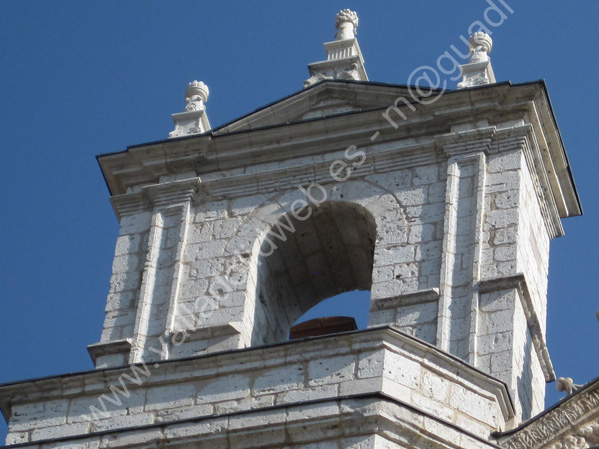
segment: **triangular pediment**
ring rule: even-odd
[[[326,80],[285,98],[265,106],[249,114],[213,130],[216,134],[255,129],[284,124],[300,122],[322,117],[386,107],[394,103],[398,97],[404,97],[408,102],[412,98],[410,90],[407,86],[380,83],[339,80]]]

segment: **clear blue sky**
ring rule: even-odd
[[[324,58],[323,42],[334,39],[334,14],[343,7],[357,10],[360,20],[358,35],[370,80],[405,84],[412,70],[421,65],[435,65],[437,57],[454,45],[463,49],[460,39],[473,21],[483,19],[486,1],[302,1],[206,2],[182,1],[53,1],[1,0],[0,5],[0,181],[3,218],[0,224],[0,383],[92,369],[86,346],[99,340],[117,230],[107,190],[95,159],[96,154],[124,150],[126,146],[166,138],[172,129],[170,114],[183,110],[185,85],[195,79],[206,81],[211,93],[207,107],[211,123],[215,127],[300,89],[308,75],[306,64]],[[599,18],[599,2],[527,1],[505,0],[515,12],[493,31],[494,48],[491,56],[498,81],[521,82],[546,79],[586,215],[564,221],[567,236],[552,242],[549,300],[548,344],[557,375],[572,377],[581,384],[599,375],[599,324],[596,319],[599,242],[597,188],[599,130],[596,111],[599,99],[596,24]],[[549,384],[548,405],[560,397]],[[1,439],[6,429],[0,423]]]

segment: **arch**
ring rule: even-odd
[[[374,216],[363,206],[345,201],[325,201],[317,206],[313,205],[287,213],[279,217],[257,243],[260,248],[256,256],[255,271],[254,314],[251,344],[256,345],[272,343],[285,340],[290,328],[301,315],[324,299],[352,290],[370,290],[372,283],[372,275],[376,234],[376,222]]]

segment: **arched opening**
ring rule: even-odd
[[[253,345],[272,343],[285,340],[291,327],[302,315],[322,301],[340,294],[357,290],[367,292],[371,290],[376,227],[374,218],[363,206],[343,201],[329,201],[286,214],[276,221],[261,243],[256,275],[256,298],[252,341]],[[333,315],[345,315],[345,310],[337,310]]]

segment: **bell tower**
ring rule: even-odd
[[[115,433],[113,447],[126,446],[127,437],[144,447],[166,442],[175,445],[206,444],[198,447],[373,448],[426,447],[495,448],[491,432],[510,429],[544,409],[544,384],[555,379],[545,340],[549,242],[564,234],[560,219],[581,214],[580,203],[544,83],[496,83],[490,59],[492,39],[482,32],[470,36],[470,60],[462,66],[463,79],[457,90],[433,90],[427,96],[413,86],[369,82],[356,36],[358,14],[345,9],[336,16],[336,41],[325,43],[328,59],[308,65],[310,76],[301,91],[214,130],[207,118],[208,86],[196,80],[187,86],[185,112],[173,114],[175,128],[167,139],[98,157],[120,226],[101,341],[88,347],[97,369],[73,379],[51,379],[31,390],[26,402],[52,403],[52,391],[69,391],[66,384],[81,385],[52,416],[63,416],[83,443]],[[327,297],[353,290],[371,291],[368,329],[287,341],[290,328],[303,313]],[[115,385],[124,386],[127,378],[130,394],[114,407],[98,399]],[[35,442],[35,409],[27,422],[11,428],[15,436]],[[65,436],[59,427],[42,434]]]
[[[172,115],[177,125],[169,140],[98,159],[112,192],[112,201],[121,225],[102,340],[89,348],[99,368],[185,357],[283,342],[295,320],[316,303],[335,294],[356,289],[371,291],[370,327],[391,326],[506,382],[523,418],[543,409],[544,383],[555,378],[545,343],[546,297],[550,240],[563,234],[560,218],[580,214],[580,206],[543,83],[519,85],[496,84],[488,53],[493,49],[490,37],[480,31],[470,38],[471,61],[463,66],[464,79],[458,91],[446,92],[430,105],[407,88],[365,83],[365,70],[355,83],[341,75],[352,64],[365,65],[355,35],[357,16],[349,10],[337,14],[338,40],[326,44],[328,61],[309,65],[311,76],[303,92],[210,133],[204,104],[209,90],[201,81],[189,84],[186,112]],[[189,114],[202,118],[191,127]]]
[[[461,90],[443,93],[433,104],[426,104],[408,88],[358,82],[339,76],[352,64],[364,65],[354,33],[358,23],[356,13],[341,11],[337,17],[337,40],[327,44],[327,62],[310,64],[309,89],[210,133],[205,105],[209,88],[195,80],[186,90],[187,111],[173,116],[176,126],[169,140],[99,158],[121,226],[102,340],[89,348],[98,368],[179,358],[283,342],[295,320],[316,303],[335,294],[356,289],[371,291],[370,327],[391,326],[506,382],[523,418],[543,409],[544,383],[555,379],[545,342],[546,296],[550,240],[563,234],[560,218],[580,214],[580,207],[543,84],[496,84],[490,63],[491,37],[479,32],[470,38],[471,61],[464,65]]]

